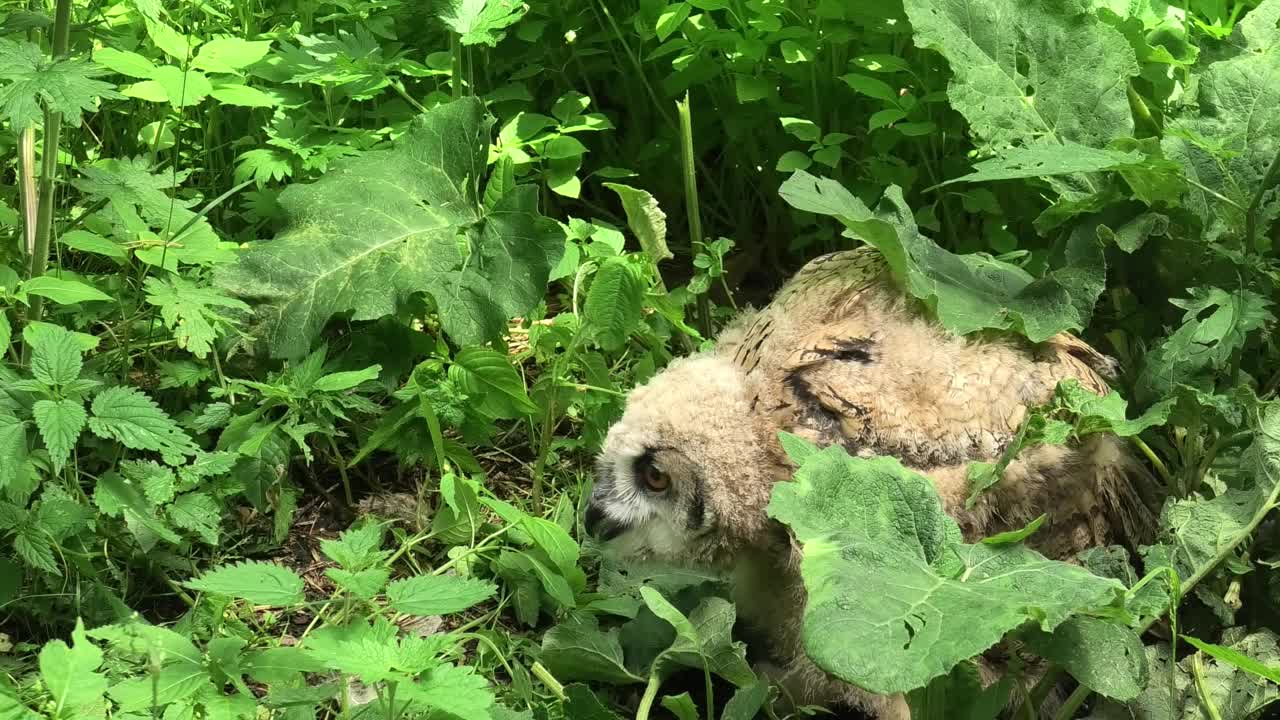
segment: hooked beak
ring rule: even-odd
[[[600,502],[593,494],[585,513],[584,525],[588,534],[602,541],[607,541],[616,537],[626,530],[626,526],[611,518],[604,510]]]

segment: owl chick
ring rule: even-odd
[[[822,256],[803,267],[762,311],[745,313],[721,333],[715,350],[681,359],[630,394],[623,417],[610,429],[597,463],[596,482],[585,514],[587,531],[612,543],[626,556],[733,572],[740,619],[764,638],[778,678],[800,704],[851,705],[880,718],[909,718],[903,698],[874,696],[825,674],[807,659],[800,641],[805,594],[799,571],[799,551],[785,528],[765,514],[774,482],[789,480],[794,468],[778,444],[778,430],[789,431],[822,446],[838,444],[858,456],[892,455],[933,482],[945,507],[970,540],[1018,527],[1045,513],[1047,521],[1028,542],[1049,557],[1067,559],[1086,547],[1131,539],[1150,520],[1133,481],[1144,472],[1115,437],[1094,435],[1074,447],[1041,446],[1021,452],[998,484],[967,509],[969,462],[996,460],[1016,435],[1029,407],[1049,401],[1059,380],[1074,378],[1094,393],[1105,394],[1112,361],[1065,333],[1038,345],[1010,337],[950,335],[895,286],[879,253],[870,247]]]

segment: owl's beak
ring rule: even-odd
[[[585,513],[584,524],[587,533],[600,540],[607,541],[616,537],[625,530],[626,526],[611,518],[604,510],[600,502],[593,494]]]

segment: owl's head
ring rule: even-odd
[[[720,565],[762,532],[768,521],[765,511],[773,479],[767,434],[762,432],[751,412],[742,372],[726,357],[701,355],[677,361],[629,395],[624,415],[610,430],[598,459],[595,484],[586,513],[586,527],[593,536],[615,542],[623,554],[697,566]]]

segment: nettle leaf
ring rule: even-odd
[[[612,351],[621,348],[641,319],[644,285],[636,269],[624,257],[609,257],[602,262],[591,284],[583,310],[585,328],[593,339],[604,349]]]
[[[52,718],[106,718],[105,694],[107,687],[107,680],[105,675],[97,671],[103,660],[103,652],[88,640],[82,620],[77,619],[70,646],[61,640],[52,640],[43,647],[38,658],[40,672],[53,704]]]
[[[1212,63],[1197,77],[1195,105],[1198,112],[1181,115],[1167,123],[1162,146],[1168,158],[1181,162],[1184,172],[1199,185],[1190,187],[1184,199],[1188,207],[1205,219],[1210,240],[1228,230],[1244,232],[1244,214],[1239,208],[1248,208],[1261,188],[1268,167],[1280,149],[1280,43],[1275,42],[1275,18],[1280,0],[1266,0],[1248,14],[1236,30],[1234,40],[1243,50],[1231,58]],[[1268,224],[1280,216],[1280,191],[1265,193],[1259,208],[1258,240],[1265,239]],[[1235,201],[1237,208],[1214,197],[1214,192]]]
[[[1100,244],[1085,224],[1069,237],[1064,266],[1037,279],[1016,266],[979,254],[958,255],[945,250],[920,232],[898,186],[889,187],[874,212],[837,182],[798,171],[779,190],[788,203],[800,210],[834,216],[846,226],[848,236],[858,238],[879,249],[894,276],[910,294],[926,302],[949,331],[962,335],[985,329],[1016,330],[1037,343],[1064,331],[1083,329],[1090,318],[1094,304],[1104,288],[1105,261]]]
[[[461,36],[460,41],[463,45],[484,44],[490,47],[496,47],[497,43],[505,37],[505,29],[519,21],[528,9],[528,5],[518,0],[448,0],[442,3],[438,15],[442,22],[451,30]]]
[[[337,162],[317,183],[291,186],[282,193],[279,202],[293,221],[287,230],[272,241],[255,244],[235,266],[219,270],[219,285],[256,305],[264,338],[275,356],[302,356],[332,314],[350,312],[354,320],[371,320],[393,313],[411,294],[424,291],[433,297],[446,334],[463,346],[501,338],[509,318],[526,313],[541,301],[548,275],[563,250],[563,242],[543,228],[537,210],[537,189],[529,184],[510,189],[490,211],[481,207],[478,189],[485,172],[491,122],[480,99],[468,98],[437,107],[416,119],[409,130],[390,148],[371,151]]]
[[[199,578],[185,583],[187,587],[212,594],[246,600],[254,605],[287,606],[299,604],[304,600],[302,579],[292,571],[275,564],[263,562],[244,562],[218,568],[206,573]]]
[[[85,426],[87,416],[83,406],[83,400],[62,399],[56,400],[41,399],[35,402],[32,407],[32,412],[42,439],[49,453],[55,472],[61,472],[70,456],[71,451]]]
[[[350,528],[342,532],[337,540],[321,539],[320,546],[323,554],[347,570],[357,571],[382,562],[390,555],[389,551],[382,550],[383,528],[375,522],[366,522],[358,526]]]
[[[387,587],[388,604],[397,611],[412,615],[427,616],[461,612],[493,596],[497,589],[493,583],[472,578],[443,575],[423,575],[395,581]]]
[[[470,667],[445,664],[432,669],[425,677],[414,682],[401,684],[398,688],[399,693],[417,707],[441,712],[454,717],[481,720],[486,720],[491,717],[490,711],[495,702],[494,694],[487,680]]]
[[[1048,633],[1075,614],[1120,606],[1126,588],[1117,581],[1096,576],[1079,567],[1047,559],[1020,544],[970,545],[961,542],[958,526],[944,512],[931,482],[891,458],[855,459],[837,446],[807,457],[791,481],[776,484],[768,514],[790,526],[804,550],[801,571],[809,598],[805,611],[803,636],[806,653],[824,670],[875,693],[897,693],[922,688],[963,661],[989,649],[1008,632],[1030,621]]]
[[[1024,144],[1038,139],[1103,148],[1113,137],[1132,135],[1133,125],[1126,93],[1128,79],[1139,71],[1132,47],[1120,32],[1100,21],[1089,6],[1077,0],[1054,3],[1024,3],[1013,0],[906,0],[904,4],[918,46],[936,50],[948,59],[953,75],[947,93],[953,107],[967,119],[974,133],[991,145]]]
[[[237,311],[250,312],[249,306],[237,299],[229,297],[215,288],[200,286],[176,275],[171,275],[164,280],[149,276],[145,282],[146,298],[148,303],[159,308],[162,320],[171,331],[179,347],[187,350],[197,357],[206,357],[221,331],[234,325],[234,320],[219,314],[213,309],[220,307]]]
[[[677,666],[708,670],[742,688],[752,684],[757,680],[745,658],[745,644],[731,640],[731,633],[736,617],[735,609],[732,603],[720,597],[707,597],[686,617],[657,591],[647,585],[640,588],[641,597],[651,611],[675,629],[677,637],[668,648],[662,651],[654,661],[652,673],[666,675],[674,671]]]
[[[643,682],[642,678],[630,672],[626,667],[617,628],[602,632],[595,617],[590,615],[580,615],[559,624],[547,632],[542,638],[540,659],[555,676],[563,680],[623,684]]]
[[[177,497],[167,509],[168,518],[175,527],[192,532],[208,545],[213,546],[218,545],[221,508],[216,499],[204,492],[190,492]]]
[[[327,568],[325,573],[336,585],[362,600],[371,600],[384,589],[390,576],[390,570],[386,568],[371,568],[355,572],[350,571],[339,568]]]
[[[24,339],[32,348],[31,370],[34,377],[42,383],[54,387],[68,384],[79,378],[83,364],[81,346],[73,334],[60,326],[52,326],[56,328],[45,332],[24,332]]]
[[[80,126],[82,110],[94,110],[98,98],[118,98],[123,97],[114,91],[114,85],[93,78],[106,74],[105,70],[82,58],[51,59],[36,43],[0,38],[0,81],[6,81],[0,89],[0,113],[9,120],[16,130],[43,123],[43,107],[61,114],[72,126]]]
[[[89,420],[89,427],[93,433],[105,439],[113,439],[132,449],[160,452],[170,465],[182,464],[183,456],[197,455],[198,449],[187,434],[146,394],[134,387],[112,387],[101,392],[94,399],[91,407],[93,415]]]

